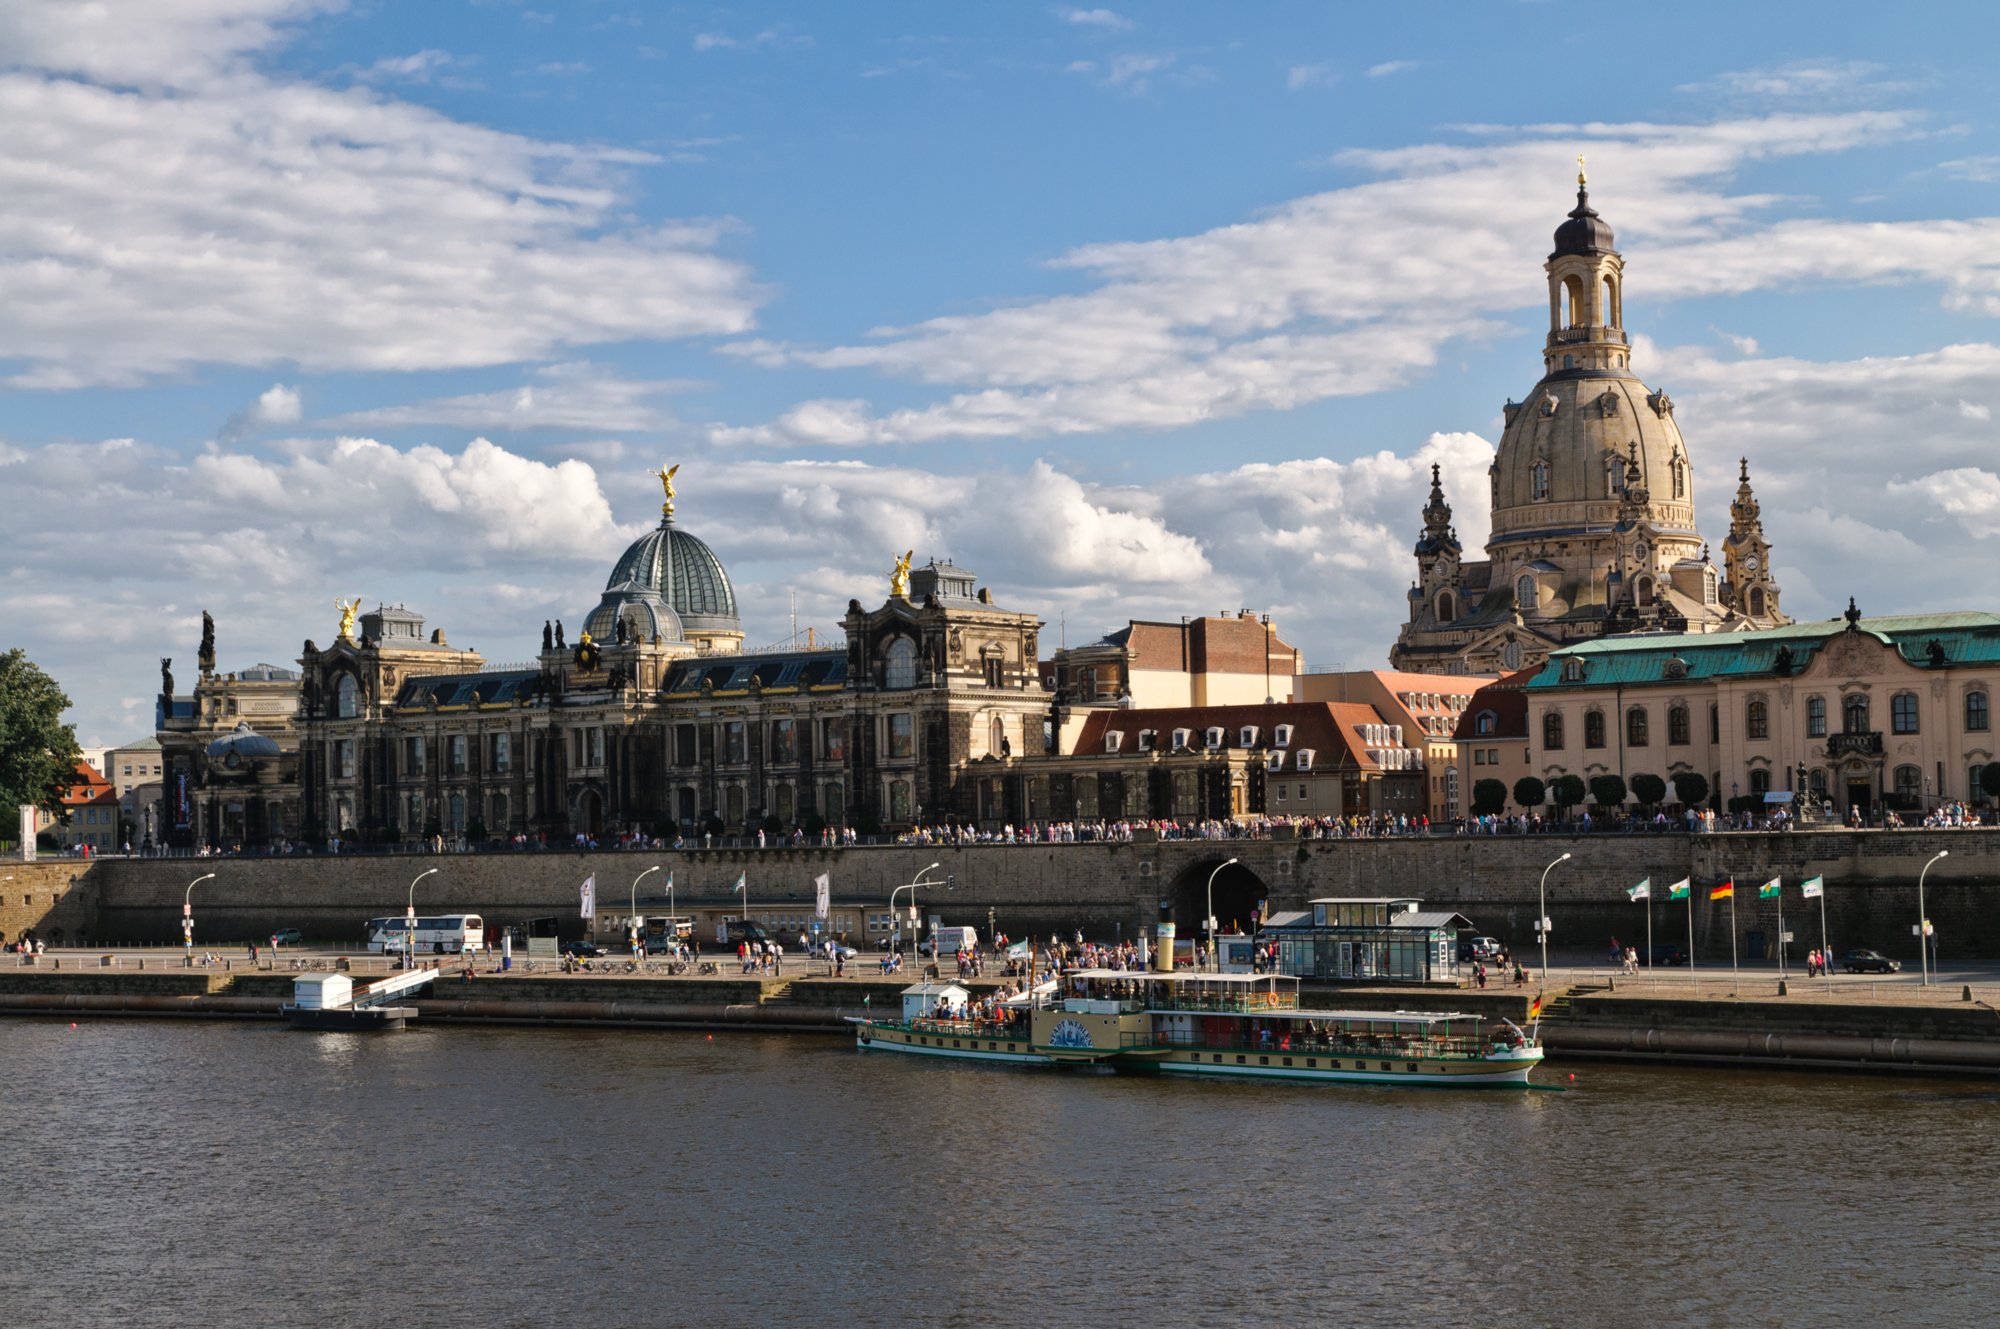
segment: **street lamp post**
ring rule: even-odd
[[[1546,988],[1548,967],[1548,946],[1549,920],[1546,910],[1546,885],[1547,877],[1554,867],[1573,857],[1569,852],[1565,852],[1548,864],[1541,876],[1539,896],[1540,902],[1540,912],[1537,922],[1537,930],[1540,936],[1541,962],[1541,986]]]
[[[184,952],[191,959],[192,937],[192,928],[191,893],[194,885],[206,880],[214,878],[216,874],[211,872],[195,879],[189,883],[184,894],[183,919],[182,925],[184,934]]]
[[[1930,925],[1924,908],[1924,880],[1931,866],[1941,859],[1948,856],[1949,850],[1941,850],[1924,865],[1919,878],[1919,920],[1918,931],[1920,950],[1920,961],[1923,986],[1930,984],[1929,965]]]
[[[435,867],[418,874],[410,884],[406,906],[406,941],[403,957],[405,969],[414,967],[414,937],[416,917],[414,909],[414,889],[418,881],[441,870]]]
[[[636,910],[636,891],[638,883],[646,876],[662,869],[658,864],[644,870],[634,878],[631,889],[630,909],[628,915],[628,929],[629,939],[634,960],[638,959],[640,929],[640,925]]]
[[[1212,872],[1207,884],[1207,911],[1205,924],[1211,955],[1211,972],[1219,972],[1219,956],[1216,944],[1217,922],[1213,910],[1213,886],[1215,878],[1224,869],[1239,862],[1238,858],[1232,858],[1217,866]]]
[[[914,918],[917,909],[916,898],[916,890],[919,885],[928,884],[936,884],[923,881],[928,873],[939,868],[942,863],[934,862],[919,872],[913,881],[893,888],[889,904],[892,920],[896,917],[895,910],[895,895],[904,890],[911,891],[912,935],[912,950],[913,962],[916,956],[917,933]],[[900,927],[897,934],[900,938]]]

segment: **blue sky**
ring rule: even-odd
[[[1740,455],[1749,457],[1790,612],[1974,607],[2000,522],[1991,412],[2000,397],[2000,137],[1990,108],[1996,21],[1986,5],[1930,5],[1921,24],[1883,10],[1799,5],[765,5],[128,0],[92,6],[0,1],[0,101],[12,130],[0,148],[1,425],[0,644],[22,646],[67,684],[87,743],[146,733],[161,655],[188,680],[203,608],[216,614],[223,667],[293,660],[303,638],[331,636],[335,595],[406,604],[495,662],[527,658],[544,617],[580,618],[617,554],[658,512],[652,466],[682,462],[680,515],[731,567],[752,645],[835,623],[848,598],[881,595],[894,553],[950,556],[1074,643],[1133,617],[1262,609],[1317,663],[1379,666],[1399,620],[1430,464],[1443,466],[1462,538],[1484,541],[1483,482],[1502,403],[1533,386],[1546,309],[1541,264],[1587,153],[1594,201],[1619,234],[1637,373],[1673,393],[1696,468],[1699,523],[1719,539]]]

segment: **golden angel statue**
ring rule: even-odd
[[[339,639],[352,641],[352,631],[359,605],[361,601],[358,596],[350,602],[344,602],[337,597],[335,601],[336,609],[340,611]]]
[[[890,593],[892,597],[908,598],[910,586],[909,573],[914,550],[910,550],[899,558],[891,575],[891,588]]]
[[[663,486],[664,498],[662,509],[663,515],[673,515],[673,501],[676,496],[676,491],[673,480],[679,468],[679,463],[663,470],[647,472],[660,480]]]

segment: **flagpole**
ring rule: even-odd
[[[1829,993],[1831,992],[1832,965],[1827,930],[1824,884],[1822,876],[1820,890],[1820,911],[1822,915],[1822,971]]]
[[[1730,883],[1732,961],[1732,986],[1740,991],[1740,975],[1737,944],[1737,917],[1732,875]]]
[[[1693,889],[1690,877],[1686,895],[1687,903],[1688,946],[1687,957],[1691,979],[1695,984],[1695,994],[1699,996],[1698,979],[1695,978],[1695,964],[1694,933],[1692,921]]]
[[[1653,936],[1651,906],[1650,885],[1649,887],[1646,902],[1647,928],[1647,937],[1648,941],[1646,966],[1650,977],[1653,966]]]
[[[1778,897],[1778,939],[1781,980],[1788,978],[1786,936],[1784,925],[1782,886],[1782,879],[1778,878],[1780,884]]]

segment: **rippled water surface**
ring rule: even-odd
[[[449,1029],[370,1035],[308,1034],[260,1024],[68,1023],[0,1020],[0,1137],[9,1145],[0,1202],[0,1300],[10,1326],[385,1324],[408,1316],[430,1325],[1295,1325],[1970,1325],[1992,1323],[2000,1265],[1991,1234],[2000,1212],[2000,1091],[1990,1084],[1579,1066],[1570,1092],[1519,1093],[1208,1084],[909,1062],[816,1037]]]

